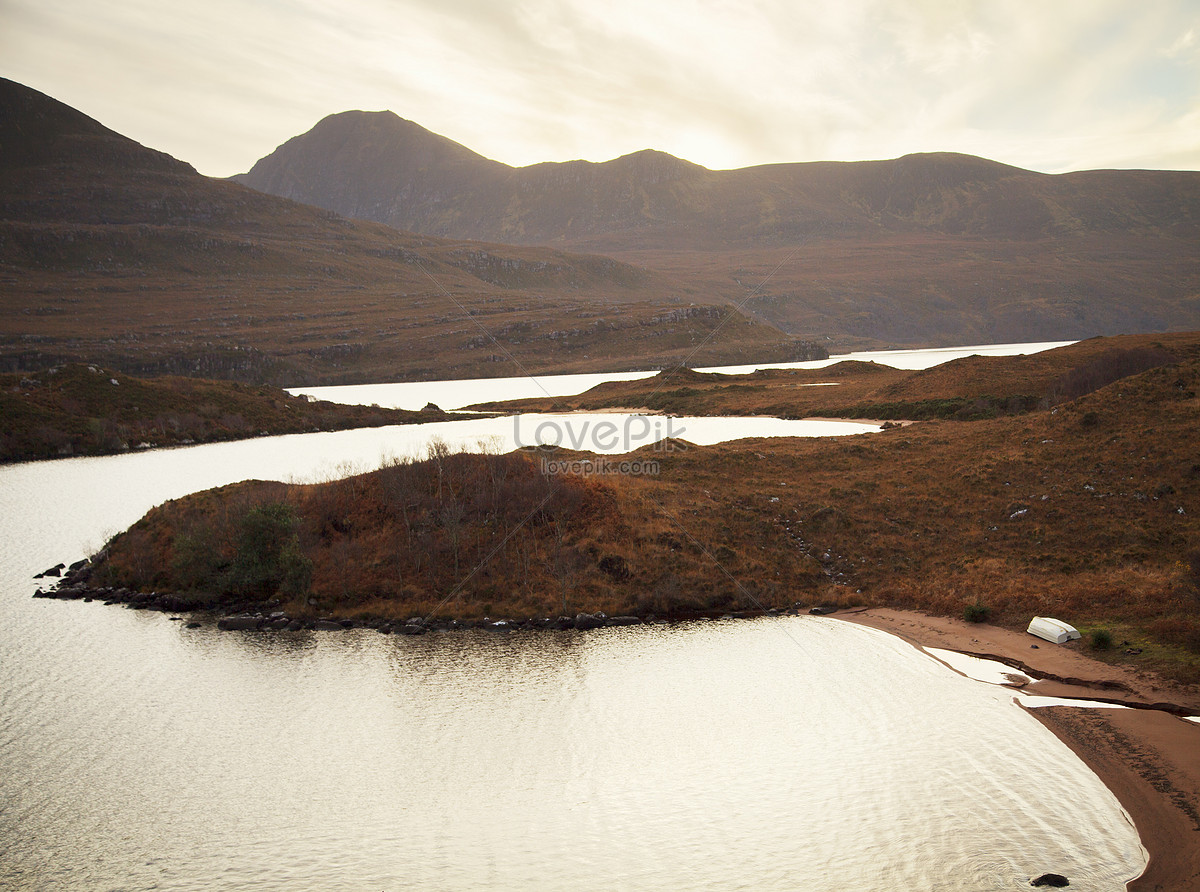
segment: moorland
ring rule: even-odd
[[[634,453],[657,473],[596,475],[546,474],[546,458],[582,457],[530,449],[505,455],[455,454],[436,446],[422,459],[395,461],[370,473],[311,486],[249,481],[166,503],[114,539],[90,571],[90,584],[175,594],[170,610],[193,605],[404,627],[414,619],[514,619],[593,613],[668,618],[812,606],[889,605],[1022,627],[1034,613],[1069,617],[1096,643],[1099,657],[1135,663],[1193,683],[1200,679],[1200,536],[1196,523],[1200,478],[1194,443],[1200,415],[1200,335],[1072,346],[1041,356],[988,359],[1002,410],[948,415],[854,437],[744,440],[704,447],[677,441]],[[939,396],[938,382],[960,383],[978,363],[971,357],[934,373],[885,371],[927,402]]]
[[[1146,643],[1139,658],[1165,660],[1179,673],[1195,672],[1195,345],[1200,173],[1108,170],[1050,177],[967,156],[932,154],[885,161],[712,171],[651,151],[614,160],[506,168],[390,115],[336,115],[250,171],[316,192],[281,196],[198,175],[188,164],[140,145],[45,95],[6,80],[0,84],[0,363],[19,376],[9,381],[4,411],[58,451],[217,438],[292,423],[319,428],[332,413],[382,420],[378,411],[303,407],[258,386],[693,365],[825,357],[828,344],[938,343],[1177,330],[1096,340],[1020,359],[971,358],[919,373],[855,363],[726,379],[679,369],[641,383],[607,385],[554,407],[641,406],[665,412],[861,417],[907,423],[862,438],[754,441],[651,451],[653,475],[547,475],[542,454],[456,455],[442,449],[347,480],[303,487],[250,481],[161,506],[113,542],[96,577],[133,590],[165,589],[198,603],[283,604],[298,615],[393,619],[432,615],[529,617],[585,610],[662,616],[793,607],[797,602],[902,604],[955,614],[970,607],[1003,623],[1053,609]],[[255,387],[214,390],[212,383],[134,380],[147,375],[234,379]],[[54,396],[51,367],[96,392]]]
[[[137,449],[188,445],[263,436],[453,420],[465,416],[447,413],[432,405],[420,411],[340,404],[293,395],[276,387],[179,376],[137,377],[91,365],[69,364],[24,374],[0,374],[0,463],[72,456],[111,454]]]

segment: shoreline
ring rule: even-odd
[[[1125,884],[1128,892],[1200,889],[1200,725],[1180,716],[1200,716],[1200,692],[1138,671],[1102,663],[1079,652],[1079,641],[1059,646],[1010,629],[891,608],[852,608],[827,615],[895,635],[920,650],[936,648],[1003,663],[1030,678],[1016,678],[1012,685],[1035,697],[1099,701],[1131,707],[1126,709],[1075,707],[1056,703],[1042,707],[1021,706],[1076,754],[1113,793],[1132,822],[1150,861],[1141,875]],[[72,582],[69,570],[60,587],[34,593],[35,598],[70,600],[102,600],[105,604],[191,615],[188,628],[201,627],[197,614],[205,614],[222,631],[339,631],[369,627],[385,634],[420,635],[428,632],[489,628],[496,631],[588,630],[601,627],[676,621],[684,619],[596,614],[516,620],[434,620],[417,618],[376,622],[333,618],[295,618],[275,609],[278,603],[205,605],[187,604],[173,595],[93,588]],[[795,607],[788,610],[724,614],[729,618],[803,614],[805,610]],[[717,618],[697,615],[688,619]]]
[[[1025,633],[905,610],[870,608],[833,615],[837,618],[897,635],[919,649],[934,646],[1018,666],[1037,680],[1023,689],[1031,695],[1083,699],[1097,699],[1129,705],[1130,709],[1087,708],[1058,705],[1026,709],[1066,745],[1099,777],[1126,810],[1150,859],[1142,875],[1126,883],[1128,892],[1167,892],[1200,888],[1200,725],[1178,716],[1183,712],[1200,716],[1200,693],[1145,674],[1095,661],[1070,646],[1038,641]]]

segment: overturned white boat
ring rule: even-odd
[[[1058,644],[1062,644],[1070,640],[1081,638],[1081,633],[1069,624],[1053,618],[1034,616],[1030,622],[1027,632],[1045,640]]]

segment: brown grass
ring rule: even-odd
[[[520,616],[586,609],[661,615],[822,603],[905,606],[961,617],[966,604],[989,607],[992,621],[1017,628],[1035,614],[1057,615],[1084,628],[1112,627],[1115,640],[1147,641],[1138,660],[1161,662],[1186,678],[1195,669],[1190,650],[1200,609],[1191,562],[1200,541],[1200,464],[1194,434],[1200,427],[1200,358],[1131,376],[1062,407],[968,422],[935,420],[853,438],[751,440],[658,453],[659,476],[546,481],[530,455],[456,457],[441,474],[428,461],[288,493],[305,520],[301,543],[314,562],[314,609],[351,615],[420,613],[437,608],[448,615]],[[584,512],[559,501],[546,521],[521,524],[521,506],[553,484],[595,506]],[[170,544],[162,536],[141,546],[145,566],[170,564]],[[414,501],[389,499],[384,483],[399,473],[423,494]],[[506,467],[515,493],[490,508],[491,475]],[[178,507],[167,506],[144,523],[175,528]],[[416,505],[413,524],[406,526],[400,505]],[[230,504],[227,496],[200,495],[206,505]],[[119,539],[113,555],[140,550]],[[126,581],[147,586],[154,582],[131,575]]]
[[[433,410],[420,412],[336,404],[294,396],[278,388],[182,377],[138,378],[92,365],[68,365],[22,375],[0,374],[0,462],[112,453],[153,446],[173,446],[281,434],[451,420],[457,416]]]

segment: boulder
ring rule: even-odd
[[[581,613],[576,615],[574,622],[574,628],[578,630],[588,630],[597,628],[602,624],[601,620],[595,616],[590,614]]]
[[[317,631],[342,631],[346,628],[339,622],[328,620],[319,620],[313,623],[312,628]]]
[[[1068,879],[1064,876],[1053,873],[1045,873],[1032,880],[1030,885],[1037,887],[1066,887],[1070,885]]]
[[[641,618],[634,616],[618,616],[607,619],[607,625],[614,626],[625,626],[641,624]]]
[[[397,634],[409,636],[417,636],[425,634],[426,630],[423,625],[417,625],[409,623],[401,626],[397,626],[395,630]]]

